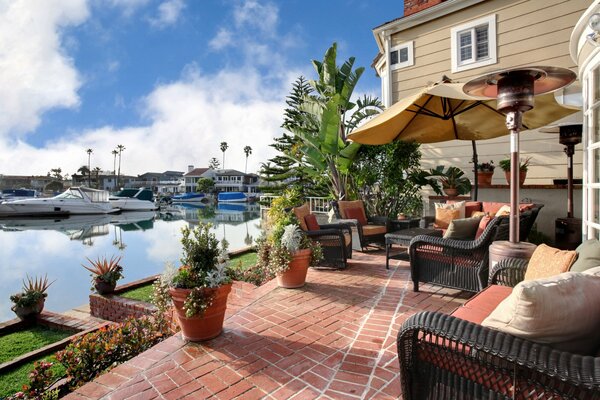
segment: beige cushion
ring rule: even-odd
[[[498,305],[494,311],[483,321],[482,325],[537,342],[549,344],[558,349],[584,355],[594,353],[600,344],[598,332],[600,322],[600,266],[583,272],[567,272],[548,278],[524,281],[515,286],[510,295]]]
[[[549,277],[568,271],[578,255],[575,251],[560,250],[541,243],[535,250],[528,264],[524,279],[526,280],[530,280]]]
[[[471,217],[483,217],[488,215],[488,213],[483,211],[474,211],[471,215]]]
[[[586,270],[600,265],[600,242],[596,239],[589,239],[578,246],[576,250],[578,257],[574,264],[571,266],[570,271],[582,272]]]
[[[435,209],[447,209],[458,209],[459,211],[459,217],[457,218],[461,219],[465,218],[465,206],[466,202],[464,201],[458,201],[460,202],[448,203],[434,203]]]
[[[496,213],[494,215],[497,217],[501,216],[505,216],[510,215],[511,208],[510,205],[504,205],[499,209],[498,209]]]
[[[472,217],[474,218],[455,219],[451,221],[446,231],[442,237],[446,238],[461,240],[474,240],[481,218],[482,217]]]
[[[310,214],[310,208],[308,203],[306,203],[302,205],[303,206],[293,208],[293,211],[298,220],[300,227],[303,231],[308,231],[308,229],[305,221],[305,217]]]
[[[455,219],[460,219],[460,210],[458,209],[436,208],[435,220],[434,224],[436,228],[444,229],[448,228],[450,223]]]
[[[363,234],[364,236],[368,236],[380,234],[385,234],[387,231],[386,226],[378,225],[364,225],[363,227],[362,225]]]

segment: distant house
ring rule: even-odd
[[[215,183],[216,190],[220,192],[234,192],[257,193],[258,189],[259,176],[255,174],[249,174],[231,169],[227,169],[223,170],[215,170],[213,179]]]
[[[54,177],[41,175],[42,176],[38,176],[4,175],[0,175],[0,189],[9,189],[24,188],[33,189],[39,192],[44,192],[45,186],[57,180]]]
[[[188,165],[188,172],[183,175],[185,180],[184,185],[185,183],[185,192],[189,193],[190,192],[196,192],[197,183],[200,178],[207,177],[211,177],[203,175],[212,169],[206,168],[196,168],[192,165]]]
[[[139,188],[143,187],[151,189],[154,193],[167,194],[173,194],[181,192],[183,190],[184,176],[183,178],[184,173],[179,171],[166,171],[162,173],[148,172],[140,175],[131,183],[132,187]]]

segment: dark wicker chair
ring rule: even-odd
[[[323,252],[324,260],[323,264],[333,265],[339,268],[346,268],[347,264],[347,260],[352,258],[352,230],[351,225],[342,223],[338,224],[319,224],[319,230],[309,230],[304,220],[305,216],[310,214],[310,209],[307,203],[302,206],[293,208],[292,210],[298,219],[304,221],[300,225],[306,235],[314,241],[320,244]]]
[[[454,399],[566,399],[600,400],[600,357],[583,356],[555,350],[550,346],[536,343],[438,312],[425,311],[414,315],[404,322],[399,332],[397,342],[403,400],[429,399],[433,400]]]
[[[389,218],[382,216],[370,216],[367,214],[362,201],[334,201],[332,204],[337,218],[340,218],[343,222],[351,224],[356,230],[359,238],[360,246],[363,251],[367,249],[370,245],[375,244],[381,247],[385,247],[385,234],[391,230],[391,226]],[[358,220],[353,218],[347,214],[347,208],[361,207],[363,213],[366,218],[367,224],[361,224]]]

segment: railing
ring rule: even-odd
[[[306,200],[308,201],[311,213],[320,214],[327,214],[330,209],[330,199],[323,197],[307,197]],[[280,197],[273,195],[263,195],[258,199],[262,210],[267,210],[271,208],[271,204],[274,199]]]

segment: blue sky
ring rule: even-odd
[[[281,132],[282,110],[292,81],[299,75],[314,77],[310,59],[321,59],[325,51],[334,41],[338,43],[338,64],[352,55],[356,57],[356,65],[367,67],[356,92],[380,95],[380,83],[370,66],[377,49],[372,33],[373,27],[402,15],[404,1],[316,0],[263,1],[259,0],[0,0],[0,170],[0,174],[43,174],[58,167],[71,174],[87,162],[86,148],[93,148],[92,165],[111,171],[113,163],[111,152],[119,143],[125,145],[122,171],[134,175],[148,171],[185,170],[189,164],[205,166],[211,157],[223,158],[218,143],[229,142],[224,167],[244,170],[243,146],[249,145],[254,149],[248,163],[251,172],[274,153],[268,146]]]

